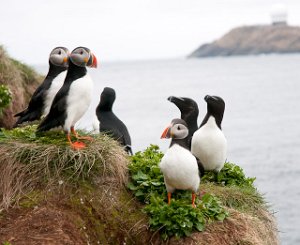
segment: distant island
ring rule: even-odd
[[[188,57],[203,57],[224,56],[247,55],[252,55],[276,53],[296,53],[300,52],[300,27],[296,26],[280,25],[256,25],[254,26],[244,26],[235,28],[219,39],[211,43],[201,45],[200,47],[191,53]]]

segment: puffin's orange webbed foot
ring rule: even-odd
[[[196,194],[194,193],[192,193],[192,207],[195,208],[196,208],[195,202],[196,196]]]
[[[85,143],[77,141],[73,143],[71,143],[71,147],[74,149],[78,150],[82,149],[86,147]]]

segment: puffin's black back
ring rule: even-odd
[[[49,61],[49,69],[48,73],[43,82],[34,92],[30,101],[27,108],[23,111],[16,114],[15,113],[15,117],[19,117],[17,121],[14,126],[15,127],[24,122],[29,121],[39,120],[42,115],[45,104],[45,100],[47,92],[51,85],[53,81],[59,74],[67,69],[66,67],[61,66],[57,66],[53,64]]]
[[[96,113],[97,117],[100,122],[100,131],[109,135],[116,140],[120,142],[120,144],[124,146],[126,151],[130,154],[132,154],[131,143],[131,139],[127,128],[125,124],[113,113],[112,109],[116,96],[114,89],[107,87],[106,86],[101,94],[99,104],[96,109]]]
[[[185,140],[189,147],[189,151],[191,148],[191,140],[194,133],[198,128],[197,120],[199,112],[198,106],[196,102],[193,100],[189,98],[185,97],[181,97],[169,96],[168,100],[173,103],[177,106],[181,113],[181,119],[182,119],[187,123],[189,131],[189,135],[188,136]]]
[[[69,66],[67,74],[63,85],[57,93],[52,103],[49,113],[46,117],[41,123],[38,127],[38,132],[45,131],[49,130],[55,127],[62,126],[63,126],[67,116],[67,96],[69,92],[72,82],[86,75],[87,71],[86,67],[81,67],[74,65],[70,59],[69,61]]]

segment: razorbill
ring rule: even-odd
[[[189,145],[189,149],[191,149],[191,140],[194,133],[198,128],[197,120],[198,118],[199,111],[197,103],[193,100],[189,98],[185,97],[179,97],[172,96],[168,97],[168,100],[173,103],[177,106],[181,113],[181,119],[182,119],[187,123],[189,131],[189,134],[187,138],[186,136],[186,140]]]
[[[194,155],[199,158],[205,170],[214,171],[217,173],[222,169],[226,160],[227,150],[227,141],[222,131],[221,125],[224,113],[225,108],[225,104],[224,100],[220,97],[216,96],[212,96],[206,95],[204,99],[207,104],[207,113],[202,122],[198,130],[193,134],[192,141],[191,150]]]
[[[24,122],[29,121],[39,120],[43,116],[48,115],[54,97],[63,84],[67,72],[68,64],[69,50],[64,47],[55,47],[51,52],[49,58],[49,68],[48,73],[45,78],[41,85],[36,89],[32,96],[27,108],[21,112],[15,114],[15,117],[19,117],[17,121],[14,126],[15,127]]]
[[[192,206],[195,207],[195,203],[196,193],[198,191],[200,183],[200,173],[196,157],[189,151],[189,147],[186,143],[185,139],[189,134],[188,126],[184,120],[180,119],[173,119],[170,125],[164,131],[161,138],[172,138],[170,146],[161,160],[159,166],[164,176],[164,180],[168,194],[168,205],[171,201],[171,195],[176,189],[185,190],[192,190]]]
[[[37,131],[40,132],[49,130],[56,127],[62,126],[67,136],[68,141],[73,148],[78,149],[85,147],[84,142],[71,142],[71,131],[77,139],[84,139],[91,140],[91,137],[79,137],[74,128],[76,123],[84,114],[87,110],[92,100],[93,82],[87,71],[86,66],[97,68],[97,60],[95,56],[88,48],[82,47],[77,47],[71,52],[69,59],[69,68],[63,85],[56,95],[54,99],[48,115],[45,118],[38,127]]]
[[[99,103],[96,109],[96,114],[98,119],[100,123],[100,132],[105,133],[109,135],[116,140],[123,146],[127,153],[132,155],[131,140],[128,130],[125,124],[116,116],[112,110],[113,105],[116,98],[116,94],[114,89],[109,87],[105,87],[101,94]]]

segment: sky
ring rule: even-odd
[[[241,25],[264,24],[270,24],[270,10],[272,5],[279,2],[287,5],[289,17],[288,22],[292,25],[300,25],[300,0],[277,1],[267,0],[139,0],[6,0],[0,0],[0,45],[4,46],[10,56],[32,65],[47,64],[50,51],[57,46],[64,46],[72,50],[78,46],[85,46],[91,49],[96,55],[99,61],[141,60],[154,59],[164,59],[184,57],[202,44],[215,40],[233,28]]]

